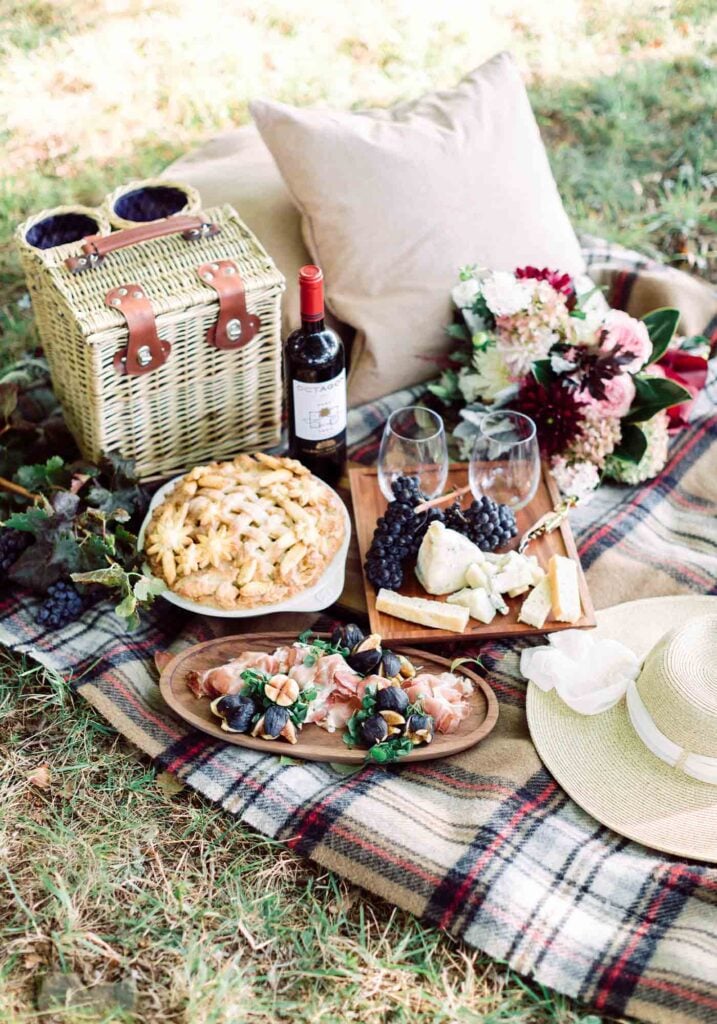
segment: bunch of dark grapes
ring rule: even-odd
[[[0,572],[4,574],[8,571],[13,564],[26,549],[33,539],[31,534],[25,531],[21,531],[10,528],[3,528],[0,532]]]
[[[57,629],[79,618],[87,608],[87,602],[71,581],[61,580],[48,587],[47,596],[39,607],[35,617],[37,622],[52,629]]]
[[[459,502],[452,505],[444,512],[443,519],[445,526],[464,535],[483,551],[492,551],[506,544],[518,532],[514,514],[507,505],[499,505],[487,496],[482,496],[465,509],[461,509]]]
[[[372,542],[366,557],[365,570],[368,580],[377,588],[399,589],[403,581],[403,564],[407,557],[417,552],[426,529],[431,520],[427,512],[416,514],[413,509],[427,499],[420,490],[418,478],[414,476],[401,476],[391,483],[394,499],[389,504],[384,515],[378,519]]]
[[[507,506],[497,504],[485,495],[465,509],[457,502],[444,511],[435,507],[416,513],[415,508],[427,499],[419,488],[419,479],[414,476],[401,476],[392,483],[394,499],[388,506],[384,515],[378,519],[372,542],[366,556],[365,571],[368,579],[375,588],[400,589],[404,576],[403,565],[406,559],[417,554],[424,535],[432,522],[441,521],[447,527],[464,535],[484,551],[491,551],[506,544],[517,532],[514,514]]]

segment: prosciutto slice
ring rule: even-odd
[[[473,685],[467,677],[461,677],[449,672],[434,674],[425,672],[418,674],[404,685],[410,701],[414,703],[420,700],[424,712],[433,717],[436,732],[451,733],[456,731],[460,723],[469,714],[470,706],[465,698],[473,691]]]

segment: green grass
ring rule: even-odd
[[[266,92],[287,101],[359,107],[416,95],[432,84],[446,86],[498,48],[511,46],[528,74],[530,91],[566,206],[577,227],[634,246],[716,280],[714,192],[717,168],[711,119],[717,100],[714,4],[698,0],[659,4],[645,0],[505,1],[489,13],[447,0],[438,13],[415,6],[410,18],[393,0],[366,0],[353,18],[338,4],[324,10],[272,0],[229,6],[207,0],[98,1],[0,0],[0,365],[37,342],[11,234],[18,222],[37,210],[69,200],[94,204],[121,181],[153,174],[194,142],[245,118],[249,97]],[[56,676],[0,654],[0,1023],[34,1021],[34,982],[48,969],[78,970],[87,984],[133,974],[138,984],[141,1021],[198,1024],[288,1021],[327,1024],[454,1024],[597,1024],[590,1012],[514,973],[246,829],[193,793],[160,776]],[[51,787],[38,790],[27,777],[42,764],[50,766]]]
[[[0,1020],[12,1024],[27,1019],[37,977],[47,968],[79,971],[86,983],[133,974],[141,996],[142,1019],[211,1024],[268,1021],[380,1024],[483,1024],[545,1022],[561,1024],[596,1021],[545,989],[525,984],[519,977],[325,871],[298,860],[280,845],[237,826],[232,818],[165,776],[159,776],[80,699],[73,699],[64,681],[31,665],[6,660],[0,688],[0,877],[0,913],[3,941],[0,951]],[[27,780],[32,771],[48,762],[51,770],[50,789],[36,788]]]

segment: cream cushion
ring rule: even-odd
[[[192,185],[198,190],[204,207],[231,204],[245,223],[256,235],[286,279],[287,288],[283,298],[283,328],[285,335],[298,324],[298,268],[311,261],[302,238],[300,215],[269,152],[254,125],[247,125],[218,135],[164,169],[163,176]]]
[[[357,329],[349,378],[349,398],[353,405],[436,376],[436,366],[430,359],[446,351],[445,325],[451,319],[450,290],[460,266],[470,261],[506,271],[525,264],[553,267],[579,276],[585,269],[578,242],[562,205],[521,76],[511,57],[503,52],[470,74],[453,91],[435,92],[383,112],[357,113],[294,108],[277,102],[257,101],[251,104],[252,115],[302,215],[304,237],[313,258],[324,269],[328,303],[336,316]]]

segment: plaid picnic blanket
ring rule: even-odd
[[[159,693],[152,657],[155,650],[176,650],[219,633],[219,621],[188,616],[160,601],[137,634],[125,635],[105,605],[59,632],[46,634],[32,620],[33,601],[0,596],[0,642],[69,677],[72,687],[155,762],[247,824],[528,975],[609,1015],[630,1015],[655,1024],[717,1020],[717,869],[657,854],[612,833],[578,808],[543,768],[529,740],[525,712],[525,685],[517,669],[521,643],[493,642],[480,649],[501,706],[498,727],[479,747],[447,760],[388,770],[367,766],[347,775],[325,764],[281,764],[278,758],[222,744],[192,729],[169,713]],[[658,478],[636,488],[603,487],[592,503],[575,514],[573,524],[595,603],[600,608],[639,596],[717,591],[717,414],[717,367],[690,426],[674,439],[668,464]],[[668,302],[684,276],[598,243],[586,253],[593,271],[631,311],[648,290],[652,307]],[[352,457],[370,462],[387,412],[416,394],[405,392],[350,414]],[[702,285],[697,303],[678,301],[692,330],[715,333],[715,299]]]

